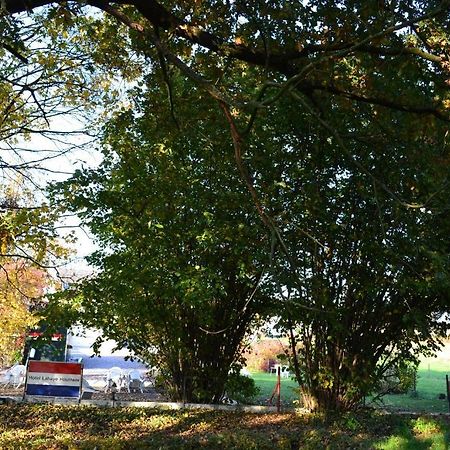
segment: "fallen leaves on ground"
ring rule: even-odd
[[[198,410],[171,411],[141,408],[105,408],[81,406],[60,406],[40,404],[0,405],[0,449],[46,449],[85,450],[160,449],[285,449],[362,448],[387,448],[398,439],[414,448],[422,448],[430,442],[444,442],[450,431],[449,420],[441,418],[385,415],[372,411],[324,417],[320,415],[302,415],[294,413],[268,414]]]

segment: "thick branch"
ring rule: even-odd
[[[308,81],[305,82],[297,86],[299,90],[309,92],[313,90],[323,91],[360,102],[376,105],[399,111],[423,115],[432,115],[443,121],[450,122],[450,117],[439,110],[437,106],[428,106],[410,105],[396,101],[388,98],[367,96],[358,93],[346,91],[335,86],[323,84],[311,83]]]
[[[309,44],[297,51],[280,49],[278,51],[271,50],[270,57],[264,49],[228,42],[225,38],[214,35],[197,26],[182,20],[155,0],[118,0],[113,4],[134,6],[156,29],[163,29],[192,43],[228,57],[273,70],[289,78],[274,97],[263,102],[265,106],[279,98],[287,90],[294,88],[304,93],[315,89],[324,91],[360,102],[375,104],[410,113],[429,114],[446,121],[450,120],[442,111],[432,105],[426,106],[405,105],[391,99],[385,99],[382,95],[366,96],[360,93],[348,92],[326,83],[316,83],[306,79],[310,71],[316,69],[321,63],[342,58],[355,53],[368,53],[382,56],[403,57],[415,56],[436,63],[442,63],[446,57],[442,55],[437,56],[416,47],[401,47],[377,46],[373,43],[384,37],[411,26],[423,20],[435,17],[448,8],[448,0],[444,1],[436,8],[407,20],[401,20],[374,34],[369,33],[360,40],[350,40],[339,43]],[[217,89],[212,83],[201,76],[174,54],[168,51],[165,45],[151,29],[145,30],[143,24],[132,21],[127,15],[112,7],[110,2],[102,0],[89,0],[88,4],[101,9],[137,31],[143,33],[165,58],[208,92],[214,98],[229,105],[259,108],[263,105],[238,105]],[[3,0],[8,13],[16,13],[52,3],[48,0]]]
[[[411,54],[421,57],[433,62],[442,62],[442,57],[425,52],[421,49],[408,47],[400,48],[378,47],[370,45],[371,35],[363,43],[354,42],[315,44],[305,45],[301,50],[285,49],[277,52],[272,50],[269,58],[265,49],[259,49],[242,44],[230,42],[223,38],[206,31],[199,26],[187,22],[179,18],[155,0],[118,0],[114,2],[91,0],[89,4],[106,10],[111,3],[125,5],[134,6],[153,26],[169,31],[193,44],[197,44],[214,52],[255,65],[266,67],[288,76],[292,76],[296,71],[294,65],[295,60],[307,58],[312,55],[317,55],[345,51],[349,50],[354,51],[396,56]],[[4,4],[8,13],[12,14],[29,10],[53,3],[49,0],[5,0]],[[443,5],[428,13],[410,20],[399,23],[386,29],[382,34],[388,34],[392,32],[412,25],[425,18],[429,18],[441,13],[446,6],[443,1]]]

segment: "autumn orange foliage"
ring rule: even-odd
[[[47,283],[47,276],[45,272],[41,270],[30,266],[24,261],[11,261],[1,265],[0,280],[0,366],[8,366],[14,363],[20,356],[24,341],[26,330],[37,322],[38,318],[32,311],[36,308],[44,294]]]
[[[251,346],[247,354],[245,354],[246,366],[250,371],[268,371],[269,367],[279,362],[279,355],[284,354],[288,345],[279,339],[268,339],[270,338],[260,340]]]

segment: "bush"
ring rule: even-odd
[[[255,382],[252,378],[234,372],[230,374],[226,384],[226,394],[229,398],[238,402],[242,404],[247,404],[251,403],[252,399],[260,393],[260,389],[256,386]]]
[[[414,390],[417,382],[417,365],[403,363],[388,369],[380,382],[379,391],[384,394],[402,394],[406,393],[410,390]]]

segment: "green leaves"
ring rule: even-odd
[[[384,354],[403,354],[412,340],[424,339],[433,346],[438,313],[447,310],[448,260],[448,47],[449,12],[427,3],[389,5],[316,0],[311,6],[298,2],[229,3],[203,2],[166,2],[157,6],[116,5],[105,14],[87,7],[58,6],[42,10],[28,31],[17,27],[7,32],[22,39],[35,31],[59,50],[35,52],[33,64],[44,67],[38,88],[51,100],[41,109],[45,112],[60,104],[79,106],[98,113],[92,120],[102,124],[103,163],[97,171],[82,170],[58,189],[67,209],[78,213],[99,240],[100,250],[90,257],[100,274],[82,287],[84,307],[94,312],[88,322],[105,327],[112,336],[134,343],[136,351],[148,358],[148,341],[161,349],[161,363],[171,372],[178,397],[182,376],[195,378],[190,360],[212,365],[213,356],[201,354],[203,346],[218,355],[224,351],[214,336],[203,331],[236,329],[229,352],[236,352],[253,315],[272,298],[284,298],[285,310],[276,305],[275,314],[283,314],[287,328],[297,327],[310,345],[309,374],[325,373],[329,377],[325,390],[339,386],[339,365],[347,393],[333,392],[351,404],[372,381],[366,370],[375,373]],[[17,130],[27,135],[30,119],[39,131],[45,124],[39,106],[28,102],[6,83],[0,87],[0,97],[13,128],[0,124],[1,135],[12,140]],[[217,99],[230,110],[231,135]],[[7,242],[12,225],[5,219],[2,241]],[[264,282],[257,295],[248,302],[260,277]],[[12,74],[18,66],[5,64],[5,73]],[[48,244],[35,245],[40,257]],[[168,328],[177,339],[167,339]]]
[[[251,304],[248,300],[266,260],[265,233],[234,170],[232,156],[224,150],[225,132],[209,102],[190,103],[189,115],[204,116],[206,111],[212,116],[205,124],[216,137],[212,140],[199,128],[186,124],[179,132],[170,120],[170,112],[162,105],[158,112],[166,120],[154,122],[155,102],[161,92],[148,90],[135,100],[141,112],[153,113],[120,112],[109,122],[104,135],[104,160],[100,170],[79,172],[55,191],[56,201],[73,211],[80,211],[83,221],[99,239],[100,250],[89,259],[99,270],[98,275],[80,285],[81,307],[87,312],[81,320],[87,325],[101,327],[107,337],[117,339],[150,364],[157,364],[166,375],[165,384],[177,401],[185,395],[198,401],[218,401],[222,395],[230,367],[238,358],[242,341],[260,307],[261,294],[257,292]]]

